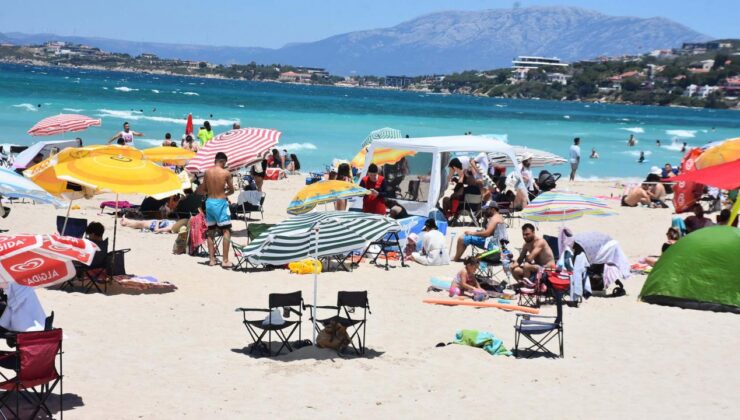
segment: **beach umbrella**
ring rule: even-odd
[[[550,191],[541,194],[529,203],[529,205],[520,212],[521,217],[530,220],[539,222],[548,221],[565,221],[579,218],[586,215],[603,216],[610,216],[616,214],[606,203],[599,199],[575,193],[565,192]]]
[[[217,153],[221,152],[225,153],[228,159],[228,166],[229,170],[235,170],[261,160],[266,152],[277,145],[282,132],[270,129],[255,128],[246,128],[228,131],[215,137],[204,145],[190,161],[186,167],[189,172],[203,172],[215,165],[214,160]]]
[[[46,118],[36,123],[27,133],[34,136],[45,136],[61,134],[68,132],[75,132],[84,130],[92,126],[100,126],[101,120],[88,117],[83,115],[73,114],[61,114]]]
[[[388,127],[385,127],[380,129],[371,131],[368,135],[363,141],[361,145],[362,148],[366,148],[368,146],[374,141],[380,139],[384,139],[401,138],[402,136],[399,130]]]
[[[47,287],[70,279],[77,274],[72,262],[76,261],[88,265],[92,262],[95,252],[99,250],[93,242],[84,239],[55,235],[45,235],[24,234],[9,236],[0,236],[0,278],[6,282],[12,282],[22,286],[35,287]]]
[[[193,119],[192,114],[188,114],[185,131],[185,135],[192,135],[193,131]]]
[[[314,209],[317,205],[329,203],[337,200],[366,195],[370,193],[367,189],[358,186],[350,182],[335,180],[328,180],[314,183],[303,188],[294,196],[289,205],[287,211],[290,214],[296,215],[306,213]]]
[[[690,211],[694,205],[700,198],[703,192],[704,186],[695,182],[687,181],[683,181],[676,183],[673,187],[673,201],[675,212],[680,213]],[[699,148],[693,148],[687,152],[681,162],[679,172],[681,174],[685,174],[697,170],[695,163],[702,152]]]
[[[491,165],[495,166],[510,167],[517,163],[521,163],[523,156],[529,156],[531,160],[531,167],[538,167],[559,165],[567,163],[567,159],[556,154],[541,150],[528,148],[523,146],[512,146],[518,162],[511,162],[507,155],[493,152],[488,154]]]
[[[376,148],[374,152],[372,164],[373,163],[377,165],[392,164],[396,163],[405,157],[415,155],[417,151],[390,149],[392,148]],[[365,158],[368,152],[367,148],[363,148],[352,160],[350,163],[351,166],[357,168],[363,168],[365,163]]]
[[[730,162],[712,166],[702,169],[684,172],[667,180],[668,182],[687,183],[694,183],[716,187],[725,190],[732,190],[740,188],[740,159]],[[740,209],[740,200],[737,200],[734,205],[728,225],[731,225]]]
[[[184,164],[195,156],[195,152],[190,151],[179,147],[164,146],[160,146],[141,150],[145,159],[155,162],[161,162],[167,164],[177,165],[179,166]]]
[[[736,138],[725,141],[720,144],[707,149],[696,159],[695,163],[696,169],[701,169],[724,163],[731,162],[740,159],[740,138]]]
[[[20,175],[13,171],[4,168],[0,168],[0,195],[10,198],[22,199],[26,198],[42,204],[50,204],[58,208],[66,205],[50,194],[32,181]]]

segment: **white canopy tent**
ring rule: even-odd
[[[396,198],[399,202],[403,204],[409,214],[427,217],[436,207],[447,187],[444,183],[446,179],[446,169],[452,153],[457,153],[473,155],[479,153],[497,153],[507,155],[511,161],[516,161],[514,149],[507,143],[488,137],[465,135],[436,137],[382,139],[376,140],[370,145],[360,177],[364,177],[372,160],[375,149],[386,148],[401,150],[410,150],[419,153],[432,153],[432,161],[429,179],[428,193],[425,201],[410,201]],[[351,200],[350,208],[361,208],[362,198]],[[519,173],[518,168],[514,167],[513,171]]]

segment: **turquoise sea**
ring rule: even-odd
[[[124,121],[129,121],[133,129],[145,133],[144,141],[137,137],[137,146],[142,148],[160,144],[167,131],[179,139],[184,130],[186,115],[191,112],[196,120],[208,119],[216,132],[226,131],[235,120],[246,126],[273,128],[282,131],[281,146],[298,155],[304,168],[317,169],[337,158],[351,158],[358,150],[360,143],[371,130],[387,126],[396,128],[413,137],[463,134],[467,132],[505,136],[510,143],[542,149],[565,156],[574,136],[581,136],[584,159],[594,146],[602,157],[598,160],[585,159],[579,174],[584,178],[631,177],[644,176],[652,165],[680,162],[682,141],[694,146],[740,135],[740,112],[736,111],[576,103],[536,100],[514,100],[451,95],[446,96],[393,91],[278,84],[72,69],[64,69],[0,64],[0,143],[26,145],[51,138],[33,138],[25,133],[37,120],[60,113],[78,113],[102,118],[102,126],[80,133],[55,138],[83,137],[85,144],[103,143],[118,131]],[[640,141],[636,147],[629,148],[625,142],[631,133]],[[641,150],[648,160],[642,164],[636,163]],[[663,147],[657,147],[655,140],[661,140]]]

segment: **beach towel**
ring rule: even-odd
[[[190,234],[189,249],[189,254],[194,255],[199,246],[206,242],[206,236],[207,228],[204,215],[200,212],[198,215],[191,217],[189,223],[190,227],[189,230]]]
[[[147,290],[156,289],[160,291],[173,291],[177,289],[175,285],[166,281],[160,281],[151,276],[118,275],[113,277],[114,282],[115,282],[123,288],[142,291]]]
[[[456,332],[456,336],[453,342],[454,344],[458,344],[481,348],[492,355],[498,355],[511,356],[511,352],[506,349],[503,345],[503,341],[490,333],[476,330],[462,330]]]
[[[574,235],[575,242],[579,244],[584,250],[585,255],[590,265],[599,264],[604,264],[604,270],[603,277],[605,289],[617,280],[630,278],[631,270],[629,261],[616,240],[614,240],[608,235],[598,232],[587,232]]]

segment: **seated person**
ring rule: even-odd
[[[636,207],[640,204],[651,205],[652,201],[652,197],[649,191],[649,185],[643,182],[639,187],[635,187],[630,190],[626,195],[622,196],[621,203],[622,206],[631,207]]]
[[[385,197],[384,192],[387,191],[383,175],[379,175],[378,166],[374,163],[369,165],[367,174],[359,183],[360,186],[369,190],[371,194],[363,196],[363,204],[362,211],[366,213],[376,214],[384,216],[386,215]]]
[[[717,226],[718,225],[727,225],[731,216],[731,210],[729,209],[724,209],[720,211],[720,212],[716,217]],[[731,226],[736,227],[738,226],[738,217],[735,217]]]
[[[135,229],[141,229],[156,233],[174,233],[173,228],[177,222],[173,220],[164,219],[160,220],[131,220],[124,217],[120,221],[121,226],[126,226]]]
[[[506,226],[502,217],[499,212],[498,205],[494,202],[489,202],[482,207],[484,216],[487,220],[485,229],[478,231],[465,231],[463,235],[457,239],[456,254],[454,258],[454,262],[459,262],[468,245],[472,245],[481,249],[486,249],[486,240],[490,238],[489,247],[499,247],[501,239],[506,239]]]
[[[448,197],[444,197],[442,200],[442,209],[445,216],[448,220],[453,219],[457,214],[464,197],[464,193],[465,185],[461,182],[457,182],[454,187],[452,194]]]
[[[457,296],[472,296],[477,293],[486,293],[480,286],[475,276],[477,270],[480,263],[477,258],[471,256],[464,259],[464,267],[461,271],[457,273],[451,284],[449,292],[450,297]]]
[[[92,222],[88,224],[88,225],[85,231],[85,235],[87,239],[93,242],[100,247],[103,241],[103,237],[105,229],[103,225],[99,222]]]
[[[696,203],[692,209],[694,215],[688,217],[684,220],[686,228],[687,233],[691,233],[697,230],[705,227],[715,225],[712,221],[704,216],[704,210],[700,203]]]
[[[668,248],[678,241],[680,237],[680,233],[678,229],[674,227],[670,227],[666,233],[667,238],[666,242],[662,245],[661,254],[665,252]],[[644,262],[650,266],[654,266],[659,258],[659,256],[649,256],[644,259]]]
[[[453,177],[457,177],[461,181],[465,176],[465,171],[469,170],[470,162],[469,158],[465,157],[456,157],[451,159],[448,165],[448,173],[446,185],[447,185],[452,181]]]
[[[522,234],[524,241],[524,245],[518,258],[511,266],[512,275],[517,280],[529,279],[531,275],[538,272],[540,268],[550,267],[554,266],[554,256],[552,251],[546,240],[536,236],[534,225],[527,223],[522,226]]]
[[[418,263],[424,265],[445,265],[449,264],[449,257],[445,243],[445,236],[438,229],[434,219],[427,219],[423,228],[422,241],[422,252],[412,252],[412,258]]]
[[[645,182],[650,184],[648,191],[651,196],[651,202],[663,208],[668,208],[664,201],[667,193],[665,186],[661,183],[661,179],[659,175],[652,173],[646,177]]]
[[[386,207],[389,209],[389,216],[393,219],[402,219],[410,217],[405,208],[399,203],[395,200],[387,198],[386,197],[385,202]]]

